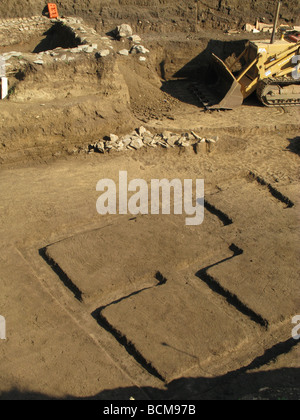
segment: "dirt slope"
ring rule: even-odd
[[[248,36],[245,32],[229,36],[223,31],[263,18],[269,23],[274,12],[275,0],[101,0],[73,0],[57,1],[61,15],[82,16],[84,21],[75,19],[77,30],[86,35],[86,23],[96,29],[97,45],[92,51],[72,52],[73,44],[55,43],[55,37],[44,39],[44,23],[33,32],[24,16],[41,15],[47,2],[39,0],[28,0],[25,8],[20,0],[0,2],[0,19],[11,17],[17,20],[2,23],[1,55],[12,50],[9,100],[0,101],[0,313],[6,320],[6,340],[0,340],[0,399],[76,398],[81,399],[210,399],[299,399],[299,342],[292,338],[292,318],[299,309],[299,107],[266,108],[253,96],[240,108],[222,112],[205,112],[190,88],[191,77],[205,67],[211,51],[225,60],[236,55]],[[95,188],[100,179],[118,180],[120,170],[128,172],[128,180],[141,179],[150,185],[152,179],[205,180],[205,218],[200,226],[186,226],[183,215],[100,215],[95,206],[100,194]],[[152,133],[185,133],[198,139],[200,135],[208,140],[195,144],[181,141],[181,147],[143,147],[139,150],[112,148],[103,154],[93,152],[104,136],[128,134],[142,126]],[[121,48],[130,48],[129,40],[116,40],[104,35],[122,21],[131,24],[149,51],[141,62],[139,54],[119,55]],[[296,23],[299,18],[299,0],[283,3],[281,18],[284,23]],[[94,54],[104,48],[111,49],[108,55]],[[48,19],[37,17],[47,25],[53,24]]]

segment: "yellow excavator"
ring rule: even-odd
[[[300,36],[296,33],[293,34],[283,33],[280,40],[275,40],[281,4],[280,0],[277,5],[276,14],[271,40],[263,41],[249,41],[241,55],[237,58],[231,66],[227,66],[220,58],[213,54],[213,62],[214,72],[216,76],[213,84],[206,83],[202,85],[198,85],[197,92],[198,97],[206,109],[232,109],[241,106],[244,100],[255,91],[259,100],[266,106],[291,106],[300,105]],[[234,73],[234,70],[238,65],[239,71]]]

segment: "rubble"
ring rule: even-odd
[[[122,24],[115,29],[114,33],[115,33],[117,38],[125,38],[133,36],[133,31],[130,25],[126,24]]]
[[[30,37],[34,36],[39,33],[43,33],[50,29],[52,25],[49,19],[45,17],[41,16],[33,16],[29,18],[2,19],[0,19],[0,42],[1,46],[8,46],[17,44],[26,41]]]
[[[267,32],[272,33],[273,29],[273,24],[267,24],[257,21],[255,29],[260,32],[261,31],[263,32]]]
[[[112,134],[105,140],[98,141],[88,147],[87,152],[95,151],[94,152],[103,153],[113,151],[138,150],[144,147],[148,147],[153,148],[157,147],[168,148],[176,148],[174,147],[186,148],[193,147],[195,152],[198,153],[202,150],[212,151],[212,147],[218,142],[219,138],[217,137],[202,137],[198,135],[193,131],[189,133],[175,133],[168,131],[158,134],[154,134],[149,131],[145,127],[141,126],[131,133],[120,137],[114,134]],[[199,146],[207,146],[206,150]]]
[[[138,134],[141,136],[147,132],[146,128],[142,126],[138,129],[137,130]],[[148,133],[150,133],[149,131]]]
[[[135,53],[144,54],[151,52],[143,46],[141,45],[135,45],[131,48],[130,53],[133,54]]]
[[[50,20],[45,17],[32,17],[32,18],[0,20],[0,40],[3,46],[22,44],[28,42],[39,33],[45,33],[51,29],[60,33],[62,32],[66,39],[70,39],[70,47],[59,47],[39,52],[20,52],[16,51],[4,52],[0,55],[5,62],[6,68],[11,76],[31,67],[45,67],[60,63],[64,64],[68,64],[75,60],[80,59],[84,55],[89,55],[93,56],[97,59],[105,59],[105,57],[116,55],[125,56],[139,54],[138,60],[141,64],[147,60],[144,55],[149,53],[150,51],[142,45],[140,45],[141,39],[140,35],[133,34],[132,28],[128,24],[123,24],[117,27],[114,32],[119,40],[127,37],[129,44],[127,50],[125,48],[118,50],[119,42],[110,37],[100,35],[92,28],[85,23],[82,18],[67,17]],[[48,47],[51,48],[51,42]]]
[[[131,147],[137,150],[146,145],[143,142],[142,138],[138,137],[137,137],[133,139],[129,145]]]
[[[118,50],[118,54],[124,56],[128,56],[129,55],[129,51],[127,49],[123,49],[119,51]]]
[[[269,33],[271,34],[273,30],[273,24],[267,24],[258,20],[257,20],[255,25],[248,23],[245,24],[243,30],[247,32],[258,33]],[[295,30],[296,30],[297,27],[296,26],[292,26],[288,29],[292,31]],[[280,28],[285,29],[286,27],[286,25],[280,25],[279,30]]]
[[[108,56],[113,48],[110,40],[106,37],[102,37],[92,28],[84,24],[82,19],[74,18],[70,17],[57,19],[53,22],[44,17],[33,17],[26,19],[20,19],[28,26],[23,27],[19,20],[4,20],[0,21],[0,40],[3,46],[20,43],[29,42],[32,37],[36,36],[36,33],[44,33],[50,29],[55,27],[58,31],[64,31],[65,35],[71,39],[73,45],[77,43],[77,46],[68,48],[59,47],[37,53],[31,52],[20,52],[14,51],[6,52],[1,54],[5,61],[7,67],[11,66],[17,70],[20,65],[30,64],[42,66],[57,62],[68,63],[75,59],[75,55],[86,54],[95,54],[96,58]],[[26,36],[22,31],[26,29]],[[20,28],[22,32],[20,36]]]
[[[110,54],[110,50],[106,49],[102,50],[101,50],[96,53],[96,56],[99,57],[105,57],[109,55]]]
[[[113,143],[117,142],[119,139],[119,137],[118,136],[114,134],[110,134],[110,141]]]
[[[133,36],[129,36],[128,39],[133,42],[137,44],[141,42],[141,37],[138,35],[131,35]]]
[[[191,133],[195,138],[197,140],[200,142],[205,142],[205,139],[202,138],[192,131],[191,132]]]

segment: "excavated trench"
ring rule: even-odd
[[[273,297],[271,290],[259,310],[247,301],[244,276],[254,270],[245,258],[253,258],[250,226],[256,223],[260,207],[264,207],[274,222],[286,229],[286,235],[291,234],[290,222],[284,219],[297,208],[297,202],[290,199],[265,179],[267,169],[259,171],[259,163],[268,161],[266,151],[269,145],[259,142],[255,153],[251,148],[253,140],[251,136],[265,133],[272,136],[282,122],[274,121],[274,115],[269,124],[259,121],[244,127],[242,114],[229,113],[226,136],[221,123],[206,126],[200,117],[196,122],[189,116],[184,124],[194,130],[222,132],[217,152],[207,156],[203,153],[196,156],[181,149],[175,157],[176,149],[162,150],[156,155],[144,150],[128,157],[133,167],[138,160],[143,177],[149,166],[154,168],[152,177],[161,172],[172,178],[186,167],[186,176],[197,176],[204,171],[210,189],[219,179],[221,187],[217,196],[207,196],[205,202],[206,216],[210,226],[216,226],[205,235],[206,244],[197,244],[197,251],[204,262],[195,267],[186,262],[192,274],[183,273],[179,280],[162,265],[153,265],[157,270],[151,282],[127,290],[122,284],[112,296],[95,295],[95,300],[84,300],[84,290],[68,272],[67,268],[49,255],[47,246],[38,250],[40,261],[34,263],[43,270],[44,285],[46,289],[55,290],[54,297],[66,311],[78,317],[77,321],[102,342],[110,339],[112,357],[118,365],[122,359],[132,363],[131,359],[150,376],[165,383],[177,375],[164,370],[160,359],[169,361],[178,357],[177,366],[191,366],[190,358],[197,360],[196,350],[202,343],[195,338],[206,334],[197,327],[203,323],[212,329],[210,339],[205,346],[210,348],[211,341],[220,337],[225,340],[233,327],[232,320],[242,325],[241,330],[237,329],[235,338],[245,330],[251,354],[241,347],[242,340],[232,347],[240,359],[237,364],[229,360],[225,376],[214,376],[227,385],[231,378],[265,366],[293,349],[298,342],[286,338],[286,333],[277,337],[272,328],[281,326],[264,313],[268,297]],[[167,125],[162,104],[165,100],[171,111],[177,108],[168,102],[172,98],[180,102],[181,110],[190,110],[189,105],[195,105],[195,115],[199,104],[188,88],[191,83],[203,80],[209,72],[211,52],[228,62],[243,50],[246,41],[242,39],[231,41],[206,37],[178,39],[174,36],[157,39],[145,36],[143,43],[151,52],[144,67],[133,57],[119,57],[97,60],[91,55],[80,63],[60,63],[49,68],[40,66],[31,69],[27,74],[19,73],[19,82],[25,89],[19,93],[22,104],[9,101],[2,104],[3,117],[1,154],[6,149],[16,153],[12,160],[23,154],[24,160],[29,149],[34,153],[59,153],[75,144],[82,145],[113,132],[131,131],[144,118],[146,123],[153,117],[162,124],[157,126],[160,133]],[[0,48],[0,53],[13,50],[37,54],[59,48],[75,48],[81,43],[65,25],[55,24],[11,45]],[[248,196],[237,181],[234,195],[224,182],[228,179],[235,183],[239,178],[242,164],[253,169],[242,186],[247,191],[251,181],[263,200],[252,208],[246,200],[254,192],[250,187]],[[75,230],[87,225],[87,210],[79,204],[71,219],[69,211],[60,233],[68,226],[68,235],[75,235]],[[45,214],[35,224],[43,229],[49,222],[49,228],[35,246],[45,246],[44,241],[52,241],[56,234],[50,231],[53,216],[58,227],[60,222],[59,206],[54,208],[45,224]],[[124,157],[118,156],[119,161],[107,160],[111,156],[83,156],[86,160],[80,180],[87,179],[89,167],[89,157],[101,167],[117,167]],[[231,279],[230,267],[237,263],[241,259],[238,291],[227,285],[227,276]],[[273,259],[276,270],[284,265],[288,274],[280,280],[287,283],[287,291],[294,285],[287,282],[295,277],[288,271],[289,261],[285,253],[279,261]],[[257,262],[262,280],[269,275],[272,280],[275,275],[269,262],[262,259]],[[170,228],[160,229],[153,224],[152,229],[161,253],[166,252],[162,240]],[[274,281],[274,288],[278,293],[278,314],[281,309],[285,320],[289,320],[289,311],[284,312],[283,295],[279,282]],[[156,329],[161,340],[150,344],[158,352],[149,355],[145,336]],[[174,335],[173,326],[177,325],[186,311],[188,320],[178,332],[178,342],[171,342]],[[144,316],[146,322],[143,330],[127,329],[127,325]],[[284,158],[274,140],[269,147],[280,163]],[[230,326],[223,331],[213,331],[214,319]],[[243,224],[235,212],[237,208],[248,215],[247,225]],[[93,256],[92,252],[88,259],[82,259],[84,265],[97,269],[98,259],[92,266]],[[273,244],[261,239],[256,246],[264,252]],[[160,319],[166,319],[172,313],[165,330],[159,323]],[[121,244],[112,238],[103,248],[112,244],[116,249]],[[251,285],[252,292],[257,287],[257,301],[261,296],[259,284]],[[147,105],[152,109],[144,114],[136,111]],[[213,360],[209,367],[213,370],[219,361],[221,373],[221,360]],[[60,193],[66,202],[69,198],[62,187]],[[190,386],[188,392],[199,393],[199,388]],[[62,181],[61,172],[56,182],[58,191]],[[119,312],[125,314],[124,321],[114,316]],[[210,313],[209,322],[201,320],[205,313]],[[275,171],[276,163],[270,159],[270,168]],[[28,100],[29,92],[33,92],[33,104]],[[230,205],[236,194],[238,198],[234,207]],[[28,194],[37,188],[37,183],[33,183]],[[61,200],[56,194],[54,199],[57,206]],[[176,240],[176,226],[172,223],[172,229]],[[143,312],[135,312],[135,306],[142,308]],[[82,198],[87,190],[86,184],[82,190]],[[193,249],[193,243],[189,242],[186,248]],[[199,324],[191,324],[199,316]],[[193,234],[197,239],[200,227]],[[81,211],[82,220],[75,219]],[[216,355],[212,347],[210,358]],[[286,291],[285,301],[291,299]],[[269,220],[267,216],[264,220],[266,227]],[[175,255],[171,255],[170,260],[176,261]],[[160,158],[161,166],[155,167]],[[193,317],[188,316],[191,307]],[[182,241],[180,230],[177,237]],[[274,229],[274,238],[279,233]],[[220,344],[218,350],[223,357]],[[255,100],[254,107],[260,107]],[[139,250],[133,247],[133,254]],[[137,377],[135,370],[131,376]],[[189,376],[190,370],[183,375]]]
[[[0,31],[0,54],[12,51],[17,51],[23,53],[36,53],[36,54],[58,48],[75,48],[80,44],[80,40],[76,37],[69,27],[61,23],[62,22],[53,23],[46,21],[40,21],[35,19],[31,22],[29,21],[22,26],[19,22],[13,22],[1,33]],[[24,27],[25,24],[29,25]]]
[[[194,40],[174,41],[166,40],[157,44],[152,44],[150,48],[156,60],[156,71],[162,82],[161,90],[167,94],[183,103],[195,105],[202,108],[203,105],[197,96],[198,87],[202,85],[206,86],[215,84],[219,77],[214,65],[212,58],[213,53],[228,65],[234,62],[244,49],[248,39],[239,39],[231,41],[224,39],[209,39],[205,37]],[[257,105],[258,101],[255,94],[247,99],[246,103]]]
[[[197,80],[206,74],[207,70],[210,67],[212,52],[220,58],[225,61],[231,57],[237,56],[244,50],[247,40],[243,39],[231,41],[206,38],[207,37],[200,38],[192,40],[186,39],[182,41],[178,40],[170,41],[167,39],[156,44],[154,42],[151,46],[151,52],[156,55],[159,61],[157,66],[159,75],[163,80],[168,81],[174,79],[187,79]]]

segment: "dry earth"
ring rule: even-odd
[[[7,339],[0,341],[0,399],[80,398],[121,399],[299,399],[299,345],[291,336],[293,317],[299,313],[299,108],[263,108],[253,96],[239,109],[223,112],[204,112],[188,89],[191,77],[202,75],[210,51],[217,51],[225,60],[244,45],[245,33],[231,37],[220,31],[221,16],[235,16],[237,26],[250,17],[261,17],[258,12],[272,16],[270,1],[258,9],[257,2],[248,2],[243,16],[240,2],[216,2],[221,7],[209,18],[203,17],[210,32],[202,32],[206,25],[187,35],[184,22],[195,23],[194,2],[158,2],[149,7],[147,2],[118,2],[116,6],[97,8],[93,2],[69,2],[61,9],[67,14],[83,16],[89,24],[93,23],[100,37],[125,19],[131,24],[138,17],[144,23],[138,26],[143,43],[150,51],[146,62],[139,62],[139,56],[121,57],[116,51],[130,46],[110,39],[114,53],[104,59],[83,53],[73,61],[27,66],[20,77],[9,79],[14,89],[9,99],[0,102],[0,313],[7,321]],[[174,215],[99,215],[96,210],[97,182],[105,177],[117,181],[121,170],[128,172],[128,179],[201,179],[205,180],[205,217],[202,225],[186,227],[184,216]],[[175,133],[194,132],[203,136],[219,136],[218,142],[203,147],[146,148],[101,154],[85,152],[89,144],[112,133],[125,134],[142,125],[155,134],[167,130]],[[36,33],[11,47],[26,55],[45,39],[42,33]],[[9,1],[3,17],[16,17],[24,15],[15,2]],[[42,13],[44,2],[30,1],[26,12],[29,16]],[[177,32],[165,33],[160,29],[172,19],[178,26]],[[283,19],[295,19],[298,3],[292,16],[284,6]],[[3,46],[0,53],[10,51],[9,46]]]

